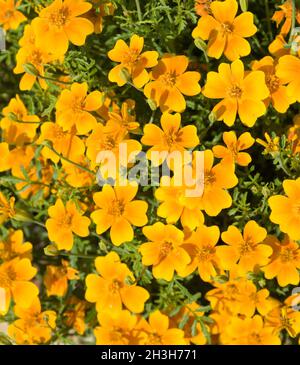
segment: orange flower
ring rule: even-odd
[[[98,315],[98,319],[100,326],[95,328],[94,332],[96,339],[96,345],[135,345],[139,344],[136,327],[137,323],[137,317],[133,315],[127,310],[122,310],[116,311],[101,311]]]
[[[220,163],[214,166],[213,165],[214,159],[212,150],[205,150],[204,153],[204,191],[202,197],[201,196],[200,208],[204,210],[207,214],[211,216],[215,216],[219,214],[222,209],[228,208],[232,205],[232,200],[230,195],[226,189],[234,187],[239,182],[234,172],[234,167],[232,164],[228,164]]]
[[[264,154],[268,154],[269,153],[274,155],[277,154],[280,148],[279,141],[280,143],[280,138],[276,136],[277,137],[272,138],[268,133],[264,133],[265,141],[259,138],[256,139],[256,142],[265,147]]]
[[[82,214],[77,208],[73,201],[68,201],[65,207],[61,199],[57,199],[56,203],[48,209],[48,213],[50,217],[46,222],[46,226],[48,233],[49,239],[57,244],[57,248],[60,250],[71,250],[73,245],[74,238],[73,237],[73,233],[81,237],[88,237],[89,231],[90,219],[86,217],[82,216]]]
[[[237,138],[236,134],[233,130],[229,132],[223,132],[223,140],[226,145],[226,147],[219,145],[213,147],[213,152],[215,157],[221,158],[223,163],[233,164],[235,163],[241,166],[247,166],[252,161],[251,156],[247,153],[242,151],[249,148],[253,145],[255,141],[249,132],[244,133]]]
[[[95,175],[84,170],[75,165],[64,160],[62,160],[62,163],[63,169],[66,175],[65,178],[66,182],[71,186],[76,188],[79,187],[84,187],[91,186],[94,184],[95,180]],[[81,156],[81,157],[72,158],[72,161],[78,164],[83,167],[88,169],[90,168],[90,164],[88,160],[85,156]]]
[[[23,233],[21,230],[13,231],[15,230],[10,230],[8,236],[4,241],[0,242],[0,258],[4,261],[8,261],[13,259],[17,257],[22,258],[26,258],[31,259],[32,243],[28,242],[23,243]]]
[[[292,102],[291,98],[288,95],[287,87],[283,85],[285,83],[277,75],[275,68],[274,58],[267,56],[258,61],[254,61],[252,64],[252,70],[256,71],[257,70],[263,71],[265,74],[265,81],[271,95],[265,100],[266,107],[271,102],[274,107],[277,111],[281,113],[285,113]]]
[[[200,38],[204,40],[209,40],[207,48],[207,55],[219,59],[223,53],[231,61],[250,54],[251,50],[249,43],[244,38],[250,37],[256,33],[257,29],[253,21],[253,14],[250,12],[244,12],[240,15],[236,17],[238,9],[238,2],[235,0],[227,0],[223,1],[213,1],[210,5],[211,14],[204,15],[199,19],[197,27],[193,31],[192,36],[195,38]]]
[[[295,310],[289,303],[289,299],[288,297],[284,304],[280,306],[275,307],[272,311],[270,311],[266,317],[266,326],[271,328],[274,333],[278,334],[283,330],[287,331],[288,335],[294,339],[300,332],[300,312]]]
[[[89,112],[96,111],[102,104],[102,93],[98,91],[94,91],[87,95],[88,87],[87,83],[85,82],[81,84],[77,83],[73,83],[70,90],[66,89],[63,90],[56,104],[56,121],[61,127],[62,125],[64,131],[70,131],[75,124],[77,133],[81,135],[86,134],[97,125],[97,119]]]
[[[10,153],[9,146],[6,142],[2,142],[1,144],[0,142],[0,154],[1,158],[0,163],[0,172],[2,172],[11,169]]]
[[[179,271],[179,275],[184,277],[189,275],[197,269],[200,277],[203,281],[210,281],[214,277],[220,274],[220,261],[217,255],[217,249],[219,248],[215,247],[218,242],[220,234],[219,228],[216,226],[212,226],[208,227],[204,225],[202,225],[186,239],[183,247],[189,254],[191,258],[191,263],[185,268],[181,271]]]
[[[84,155],[85,149],[84,142],[80,138],[75,135],[75,128],[70,131],[64,131],[62,127],[55,123],[50,122],[46,122],[42,124],[39,140],[38,139],[37,143],[41,143],[44,141],[50,141],[54,149],[60,154],[69,159],[73,161]],[[42,150],[42,155],[45,159],[49,159],[55,163],[57,163],[60,161],[60,157],[46,146]]]
[[[10,261],[5,262],[0,265],[0,288],[4,289],[5,294],[4,301],[4,308],[0,307],[0,315],[4,315],[8,312],[10,304],[12,297],[16,304],[22,307],[27,308],[31,305],[34,299],[38,295],[39,291],[37,287],[30,280],[35,276],[37,271],[31,264],[30,260],[27,258],[20,259],[16,258]]]
[[[83,0],[56,0],[45,8],[41,10],[38,17],[34,18],[32,22],[32,25],[36,34],[37,46],[44,47],[51,52],[61,54],[65,54],[69,45],[69,41],[77,46],[81,46],[85,43],[86,37],[94,31],[94,26],[89,20],[79,16],[86,13],[93,5]]]
[[[276,26],[279,27],[279,26],[283,21],[284,19],[284,22],[280,30],[280,34],[287,35],[289,32],[291,28],[292,18],[292,0],[288,0],[283,3],[283,4],[278,6],[279,10],[275,11],[272,20],[276,22]],[[300,22],[300,10],[296,9],[296,20],[299,24]]]
[[[102,311],[107,310],[117,311],[122,309],[122,304],[132,312],[139,313],[144,311],[144,304],[149,298],[149,293],[143,288],[134,284],[135,280],[134,276],[127,266],[127,265],[121,262],[119,256],[116,252],[111,252],[104,257],[96,257],[95,264],[97,271],[101,275],[93,274],[89,274],[86,278],[86,282],[87,288],[85,296],[86,300],[96,304],[97,311],[101,313]]]
[[[141,141],[144,145],[153,146],[147,152],[147,158],[151,159],[154,166],[157,166],[161,164],[166,160],[169,167],[173,169],[174,167],[174,161],[176,158],[173,153],[182,153],[187,149],[191,149],[195,147],[199,144],[199,139],[197,135],[197,128],[193,125],[188,125],[180,128],[181,119],[181,115],[177,113],[173,115],[166,112],[162,114],[161,121],[162,129],[153,124],[146,124],[144,128],[144,134]],[[156,154],[150,155],[154,152]]]
[[[159,222],[158,222],[151,226],[143,227],[143,234],[151,241],[141,245],[139,249],[142,255],[142,263],[147,266],[152,265],[153,276],[157,279],[163,279],[169,281],[171,281],[174,275],[175,270],[179,272],[184,269],[191,260],[188,254],[182,246],[183,245],[184,235],[179,229],[172,225],[165,225]]]
[[[266,239],[265,243],[270,245],[273,250],[273,254],[270,263],[262,269],[267,279],[272,279],[276,277],[279,285],[284,287],[290,284],[298,285],[300,281],[300,276],[298,270],[300,267],[300,248],[298,243],[291,240],[286,234],[283,242],[279,242],[274,236],[270,236]]]
[[[265,74],[261,71],[253,71],[245,74],[243,62],[237,59],[231,65],[223,63],[219,65],[218,72],[209,72],[207,76],[207,81],[203,93],[206,97],[211,98],[223,99],[214,107],[213,112],[216,116],[217,120],[223,120],[226,125],[231,126],[235,123],[237,112],[242,123],[251,128],[255,123],[257,118],[263,115],[266,110],[265,104],[263,102],[269,95],[269,91],[265,83]]]
[[[195,0],[195,10],[197,15],[201,16],[210,15],[211,13],[210,5],[213,0]]]
[[[15,144],[21,146],[26,143],[31,142],[34,138],[36,134],[36,130],[39,125],[39,117],[35,115],[29,115],[26,107],[23,102],[17,94],[16,97],[11,99],[8,105],[2,110],[3,116],[0,122],[1,128],[3,132],[4,141],[10,144]]]
[[[42,313],[40,301],[37,296],[33,301],[29,308],[24,309],[17,304],[14,308],[14,312],[18,319],[11,324],[8,328],[8,334],[15,340],[17,344],[25,344],[29,345],[38,344],[45,344],[51,339],[53,331],[56,327],[56,313],[50,310],[44,311]]]
[[[14,0],[0,0],[0,25],[2,26],[4,30],[17,29],[22,22],[26,21],[26,17],[21,12],[16,9],[21,5],[21,1],[14,2],[16,1]]]
[[[44,283],[48,296],[55,296],[62,297],[66,294],[68,287],[68,280],[75,280],[79,279],[78,274],[78,270],[75,269],[69,266],[69,262],[65,260],[62,260],[62,266],[47,265],[45,274],[44,275]]]
[[[140,344],[145,345],[186,345],[186,341],[184,338],[184,333],[181,329],[173,328],[169,328],[169,320],[168,316],[164,315],[160,311],[156,310],[157,311],[151,313],[149,317],[148,322],[143,318],[139,321],[138,327],[141,331],[141,337]]]
[[[273,330],[264,323],[262,316],[256,315],[252,318],[243,318],[233,317],[228,325],[225,327],[224,332],[221,333],[220,340],[222,344],[226,345],[280,345],[281,341],[278,334],[274,334]]]
[[[289,84],[286,86],[288,95],[292,100],[292,103],[296,101],[300,102],[300,79],[299,75],[300,63],[300,59],[294,56],[290,55],[286,55],[281,57],[280,56],[276,70],[276,74],[281,80],[283,84]]]
[[[69,300],[67,302],[67,308],[68,308],[63,314],[65,321],[65,322],[67,326],[75,329],[75,330],[79,335],[83,335],[85,331],[86,327],[85,320],[86,309],[88,308],[88,304],[85,300],[81,300],[79,299],[75,296],[71,296]]]
[[[147,84],[144,89],[144,93],[147,98],[155,101],[162,111],[171,110],[177,112],[183,112],[187,106],[183,95],[192,96],[199,94],[202,89],[198,83],[200,79],[200,73],[193,71],[186,71],[189,62],[187,57],[182,55],[178,56],[165,55],[158,63],[158,65],[152,70],[152,77],[153,81]]]
[[[14,207],[15,199],[16,198],[12,197],[9,200],[9,202],[7,199],[1,191],[0,192],[0,225],[8,219],[14,218],[14,217],[16,214]]]
[[[97,0],[92,0],[92,3],[96,5],[96,7],[88,11],[84,16],[92,22],[94,26],[94,33],[98,34],[102,32],[103,28],[104,18],[106,16],[113,15],[115,10],[115,6],[113,3],[109,2],[99,3],[99,1]]]
[[[97,227],[96,230],[99,235],[106,231],[110,228],[110,237],[114,245],[118,246],[123,243],[132,241],[134,236],[132,225],[139,227],[144,226],[148,220],[146,213],[149,205],[144,201],[140,200],[133,200],[139,190],[137,184],[129,184],[126,186],[117,186],[113,187],[109,185],[104,185],[102,191],[95,193],[93,197],[96,204],[100,209],[95,210],[91,215],[92,220],[96,223]]]
[[[300,218],[299,214],[300,208],[300,178],[294,180],[283,180],[283,186],[284,190],[287,196],[277,195],[270,197],[268,201],[271,211],[270,219],[272,222],[280,225],[280,230],[285,233],[286,233],[294,240],[300,240],[300,232],[299,228],[300,224]]]
[[[116,130],[120,130],[121,133],[127,133],[131,132],[135,133],[139,127],[140,124],[136,121],[135,110],[134,112],[135,105],[135,101],[130,99],[123,102],[120,110],[113,110],[108,113],[108,120],[106,125],[115,129]]]
[[[238,228],[234,226],[229,226],[227,231],[222,233],[221,238],[229,246],[218,246],[218,255],[221,261],[223,268],[230,271],[236,263],[243,273],[256,270],[260,267],[267,264],[272,253],[271,247],[263,243],[263,242],[267,235],[267,231],[258,225],[255,221],[251,220],[246,224],[242,235]]]
[[[108,52],[108,57],[113,61],[121,63],[116,66],[109,72],[108,77],[109,81],[115,82],[120,86],[125,85],[128,80],[126,74],[127,71],[135,87],[142,88],[149,80],[149,75],[145,68],[154,67],[157,63],[158,53],[155,51],[142,52],[144,44],[144,38],[134,34],[131,38],[129,47],[122,39],[119,39],[112,50]]]

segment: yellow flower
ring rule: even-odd
[[[291,240],[286,234],[283,242],[279,242],[274,236],[270,236],[266,239],[265,243],[269,244],[273,250],[273,254],[270,263],[262,269],[267,279],[272,279],[276,277],[279,285],[284,287],[290,284],[298,285],[300,281],[300,276],[298,270],[300,267],[300,248],[298,243]]]
[[[113,128],[118,131],[118,130],[122,133],[127,133],[131,132],[135,133],[139,127],[140,124],[136,121],[136,118],[134,110],[135,106],[135,100],[129,99],[123,102],[120,110],[113,110],[108,113],[108,119],[106,125]]]
[[[144,201],[140,200],[133,200],[139,190],[137,184],[129,184],[126,186],[119,186],[113,187],[109,185],[104,185],[102,191],[94,194],[93,198],[98,208],[91,215],[92,220],[96,223],[96,230],[99,235],[110,229],[110,237],[113,244],[117,246],[123,243],[132,241],[134,236],[132,225],[139,227],[144,226],[148,220],[146,213],[149,205]]]
[[[244,12],[240,15],[236,17],[238,9],[238,2],[235,0],[227,0],[223,1],[213,1],[210,5],[211,16],[210,14],[203,15],[199,20],[197,25],[192,34],[193,38],[200,38],[204,40],[208,40],[207,55],[219,59],[223,53],[231,62],[241,57],[249,55],[251,51],[250,44],[244,38],[250,37],[256,33],[257,29],[253,21],[253,14],[250,12]]]
[[[37,46],[42,47],[51,52],[61,54],[65,54],[69,45],[69,41],[77,46],[81,46],[85,43],[86,37],[94,31],[94,26],[89,20],[80,16],[85,14],[93,5],[83,0],[56,0],[40,11],[39,16],[33,19],[32,23],[36,36]]]
[[[77,167],[74,163],[70,163],[62,159],[62,163],[63,169],[66,175],[65,178],[66,182],[71,186],[76,188],[77,187],[81,187],[92,186],[95,182],[95,175],[86,171],[81,168]],[[90,164],[88,160],[85,156],[81,156],[81,157],[72,158],[71,160],[76,163],[85,168],[90,169]]]
[[[283,84],[287,84],[287,92],[293,103],[296,101],[300,102],[300,78],[299,76],[300,60],[298,57],[290,55],[286,55],[279,58],[278,63],[276,70],[276,74],[281,80]]]
[[[16,29],[19,27],[20,23],[25,22],[26,18],[23,13],[17,10],[21,3],[21,1],[14,2],[16,1],[14,0],[0,0],[0,24],[3,28],[5,30]]]
[[[4,298],[4,308],[0,308],[0,315],[4,315],[8,312],[12,297],[16,304],[22,307],[27,308],[30,306],[37,295],[38,295],[39,291],[35,284],[29,281],[36,275],[37,270],[32,266],[30,260],[27,258],[18,259],[20,258],[16,258],[12,260],[5,262],[0,265],[0,288],[4,289],[5,293]]]
[[[276,136],[277,137],[271,138],[270,135],[267,133],[264,134],[266,141],[263,140],[259,138],[256,139],[256,142],[260,144],[265,147],[264,153],[266,154],[270,153],[271,154],[277,153],[279,151],[280,147],[279,142],[280,142],[280,138]]]
[[[300,232],[299,228],[300,224],[300,217],[299,213],[300,209],[300,178],[294,180],[283,180],[283,186],[284,190],[287,196],[277,195],[271,197],[267,200],[271,209],[270,219],[272,222],[280,225],[280,230],[283,232],[288,234],[292,240],[300,240]]]
[[[119,39],[112,50],[108,52],[108,57],[113,61],[121,63],[116,66],[109,72],[108,77],[109,81],[116,82],[118,86],[122,86],[126,84],[128,80],[126,74],[127,71],[135,87],[142,88],[149,80],[149,75],[145,68],[154,67],[157,63],[158,53],[155,51],[142,52],[144,44],[144,38],[134,34],[131,38],[129,47],[122,39]]]
[[[45,274],[44,275],[44,283],[48,296],[55,296],[62,297],[66,294],[68,287],[68,280],[78,280],[78,270],[75,269],[69,266],[69,262],[65,260],[62,260],[62,266],[47,265]]]
[[[113,3],[109,2],[99,3],[99,1],[97,0],[92,0],[92,4],[96,4],[96,8],[93,8],[87,12],[84,16],[84,17],[88,19],[93,23],[94,27],[94,33],[98,34],[102,32],[103,28],[104,18],[106,16],[113,15],[115,10],[115,6]]]
[[[191,260],[189,255],[183,247],[184,233],[173,225],[165,225],[159,222],[158,222],[151,226],[143,227],[143,233],[149,240],[149,242],[142,244],[139,249],[142,255],[142,263],[147,266],[152,265],[153,276],[157,279],[163,279],[169,281],[171,281],[174,275],[174,271],[180,272],[182,270],[189,264]]]
[[[141,334],[140,344],[145,345],[186,345],[186,341],[184,338],[184,333],[181,329],[175,328],[169,328],[169,320],[168,316],[164,315],[160,311],[156,310],[150,314],[148,322],[142,318],[138,324],[138,328],[142,331]]]
[[[229,226],[227,231],[222,233],[222,240],[228,245],[220,246],[218,248],[218,255],[221,261],[223,268],[227,270],[231,270],[237,262],[241,272],[247,273],[249,271],[255,271],[260,267],[268,264],[272,251],[271,247],[263,243],[263,242],[267,235],[267,231],[256,223],[255,221],[251,220],[245,226],[242,235],[238,228],[234,226]]]
[[[225,328],[224,332],[222,332],[220,338],[221,344],[226,345],[280,345],[281,341],[279,335],[273,333],[272,328],[268,327],[261,316],[256,315],[252,318],[246,318],[244,319],[236,317],[232,317],[231,321]]]
[[[13,218],[16,214],[14,207],[15,199],[16,198],[12,197],[9,200],[9,202],[7,199],[1,191],[0,192],[0,222],[1,224],[5,222],[7,220]]]
[[[284,83],[282,79],[278,77],[275,66],[274,58],[267,56],[258,61],[254,61],[252,64],[252,70],[256,71],[257,70],[263,71],[265,74],[265,81],[271,95],[265,100],[266,107],[271,102],[275,109],[276,110],[281,113],[285,113],[292,102],[292,99],[289,97],[287,87],[283,85]]]
[[[41,129],[40,136],[37,143],[41,143],[44,141],[50,141],[53,147],[58,153],[71,160],[74,161],[80,157],[78,156],[83,156],[85,151],[85,146],[83,141],[79,137],[75,135],[76,130],[74,128],[69,131],[64,131],[62,127],[55,123],[50,122],[46,122],[42,124]],[[49,159],[55,163],[57,163],[60,161],[60,157],[46,146],[41,151],[42,156],[46,159]]]
[[[149,146],[153,146],[147,151],[147,157],[151,160],[153,165],[157,166],[161,164],[166,160],[169,167],[173,169],[176,157],[177,156],[171,153],[182,153],[187,149],[191,149],[195,147],[199,144],[199,139],[197,135],[197,128],[193,125],[188,125],[181,128],[180,126],[181,120],[181,115],[177,113],[173,115],[166,112],[162,114],[161,121],[161,125],[162,129],[153,124],[146,124],[144,128],[144,134],[141,140],[142,144]],[[151,155],[154,152],[158,153]]]
[[[36,130],[39,125],[39,117],[35,115],[30,115],[28,112],[26,107],[23,102],[17,94],[16,97],[11,99],[8,105],[2,110],[3,116],[0,122],[0,125],[3,132],[4,141],[10,144],[14,144],[18,146],[22,146],[26,143],[32,142],[36,134]]]
[[[221,158],[223,163],[233,164],[235,163],[241,166],[247,166],[252,160],[250,155],[245,152],[240,152],[249,148],[253,145],[255,141],[249,132],[244,133],[237,138],[236,134],[233,130],[229,132],[223,132],[223,140],[226,145],[226,147],[219,145],[213,147],[213,152],[215,157]]]
[[[94,91],[87,95],[88,87],[87,83],[85,82],[81,84],[77,83],[73,83],[70,90],[66,89],[63,90],[56,104],[56,121],[61,127],[62,125],[64,131],[71,131],[75,124],[77,134],[83,135],[86,134],[97,125],[97,119],[89,112],[96,111],[102,104],[102,93],[98,91]]]
[[[283,4],[278,6],[279,10],[275,11],[273,15],[272,20],[276,22],[276,26],[279,27],[279,26],[283,21],[284,19],[284,22],[280,30],[280,34],[285,35],[289,33],[291,27],[292,21],[292,0],[288,0],[283,3]],[[300,25],[300,10],[296,8],[296,20]]]
[[[1,143],[0,144],[0,154],[1,158],[0,163],[0,172],[2,172],[11,169],[10,152],[8,143],[4,142]]]
[[[165,55],[158,63],[158,65],[152,70],[152,81],[147,84],[144,89],[144,93],[147,98],[156,102],[156,105],[160,107],[162,111],[168,111],[183,112],[187,106],[183,95],[192,96],[199,94],[201,90],[199,83],[200,77],[200,73],[193,71],[187,71],[189,61],[187,57],[182,55],[178,56]]]
[[[23,243],[23,232],[20,230],[15,231],[10,229],[8,236],[5,240],[0,242],[0,258],[4,261],[9,261],[17,257],[22,258],[26,258],[31,259],[32,245],[30,242]]]
[[[51,338],[53,334],[53,331],[56,327],[56,315],[55,311],[49,310],[42,312],[41,307],[40,301],[37,296],[33,301],[29,308],[25,309],[18,305],[14,306],[14,312],[18,319],[8,326],[8,334],[15,340],[17,344],[23,345],[46,344]]]
[[[211,15],[211,11],[210,7],[211,3],[213,0],[195,0],[195,8],[196,14],[200,16]]]
[[[46,226],[50,240],[56,243],[58,250],[71,250],[73,245],[74,238],[73,233],[81,237],[86,237],[89,235],[89,231],[90,219],[81,215],[83,214],[78,210],[74,202],[68,201],[65,207],[61,199],[57,199],[56,203],[48,209],[48,213],[50,217],[46,222]]]
[[[204,189],[200,204],[201,209],[205,210],[206,213],[211,216],[215,216],[219,214],[222,209],[229,208],[232,203],[232,199],[227,189],[234,187],[239,182],[234,172],[234,166],[231,164],[220,163],[214,166],[213,167],[214,159],[213,154],[211,150],[204,150]]]
[[[146,289],[143,288],[134,284],[135,280],[134,276],[127,266],[127,265],[121,262],[118,254],[114,252],[111,252],[104,257],[96,257],[95,264],[97,271],[100,275],[94,274],[89,274],[86,278],[86,284],[87,288],[85,296],[86,300],[93,303],[96,303],[96,308],[99,313],[106,310],[118,311],[122,309],[122,304],[132,312],[139,313],[144,311],[144,304],[149,298],[149,294]]]
[[[136,327],[137,323],[137,317],[133,315],[127,310],[115,310],[113,311],[101,311],[98,315],[98,320],[101,325],[94,329],[94,333],[96,338],[96,345],[135,345],[139,344]]]
[[[179,275],[184,277],[189,275],[197,269],[200,277],[203,281],[209,282],[212,278],[221,273],[221,269],[220,260],[217,255],[218,248],[215,246],[218,242],[220,236],[220,232],[218,226],[212,226],[208,227],[204,225],[202,225],[197,228],[198,229],[189,236],[185,241],[184,245],[182,247],[187,251],[191,258],[191,263],[187,265],[187,267],[182,270],[179,270]]]
[[[265,74],[261,71],[254,71],[245,73],[242,61],[236,60],[231,65],[223,63],[219,64],[218,72],[209,72],[207,76],[207,81],[203,93],[206,97],[210,98],[223,99],[213,108],[213,112],[216,116],[217,120],[223,120],[226,125],[232,126],[234,123],[238,114],[242,123],[249,127],[254,125],[258,117],[262,116],[267,111],[263,101],[269,96],[269,90],[265,83]]]
[[[283,330],[287,331],[288,335],[294,338],[300,333],[300,312],[293,309],[290,305],[288,299],[280,306],[275,307],[272,311],[270,311],[266,317],[266,326],[272,329],[273,333],[278,334]]]
[[[85,300],[81,300],[74,296],[71,296],[69,300],[67,302],[67,308],[68,308],[63,314],[64,319],[67,326],[75,329],[75,330],[79,335],[83,335],[85,331],[86,327],[85,320],[86,309],[88,308],[88,304]]]

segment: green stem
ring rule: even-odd
[[[295,25],[296,25],[296,9],[295,0],[293,0],[291,1],[292,5],[292,10],[291,27],[289,39],[289,44],[290,46],[293,38]]]
[[[162,5],[167,8],[166,9],[165,11],[168,19],[171,24],[173,22],[167,7],[165,0],[161,0]]]
[[[56,255],[61,256],[69,257],[71,256],[80,258],[89,259],[94,259],[98,256],[96,255],[84,255],[80,254],[68,253],[62,253],[60,252]]]
[[[96,177],[96,173],[89,169],[65,157],[58,152],[51,146],[47,144],[45,144],[45,147],[47,147],[58,156],[62,159],[72,164],[82,170],[92,175],[95,175]]]
[[[52,187],[48,184],[47,184],[37,181],[28,180],[17,177],[15,178],[18,179],[20,182],[24,182],[31,185],[40,185],[48,188]]]
[[[141,23],[142,20],[142,14],[139,0],[135,0],[137,11],[138,18]]]
[[[280,152],[279,157],[278,159],[280,168],[290,177],[293,177],[293,175],[290,170],[289,170],[285,164],[285,163],[282,157],[281,153]]]
[[[43,76],[39,74],[37,77],[47,80],[57,83],[63,84],[65,85],[69,85],[73,83],[71,82],[67,82],[59,80],[56,79],[51,77],[45,76]]]
[[[273,40],[273,35],[272,30],[270,17],[269,0],[265,0],[265,9],[267,21],[268,32],[271,40],[272,38]]]

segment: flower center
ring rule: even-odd
[[[240,246],[240,253],[241,255],[245,255],[249,253],[253,250],[253,243],[251,239],[250,238],[246,238],[242,244]]]
[[[182,141],[181,140],[181,133],[178,131],[176,131],[172,128],[171,128],[168,133],[164,135],[165,141],[168,146],[170,147],[175,144],[174,143]]]
[[[70,13],[68,7],[64,6],[63,5],[60,9],[56,10],[49,15],[49,20],[50,24],[59,28],[63,27],[66,23],[68,20]]]
[[[16,278],[16,273],[13,269],[12,267],[8,267],[5,273],[0,273],[0,288],[10,288],[12,284],[12,283]]]
[[[257,344],[261,343],[261,338],[259,334],[255,332],[251,333],[250,332],[249,339],[249,343],[252,344]]]
[[[40,50],[36,49],[34,50],[33,50],[28,58],[28,62],[33,64],[34,65],[41,65],[43,62],[42,54]]]
[[[71,108],[75,113],[82,112],[83,108],[84,110],[85,104],[84,98],[80,97],[76,97],[72,100],[71,107]]]
[[[122,63],[128,67],[133,66],[138,62],[140,58],[140,54],[138,50],[136,49],[131,49],[130,51],[124,54]]]
[[[266,75],[266,82],[267,86],[269,89],[271,93],[273,93],[277,91],[280,85],[280,81],[278,77],[274,74],[269,73],[267,74]]]
[[[13,17],[14,12],[11,10],[7,10],[4,14],[4,18],[7,19],[11,19],[9,18]]]
[[[174,87],[176,83],[177,77],[176,71],[169,71],[171,72],[166,72],[165,74],[161,76],[161,78],[164,84],[168,87]]]
[[[114,326],[111,331],[110,334],[110,338],[112,342],[120,344],[125,344],[127,343],[126,338],[127,340],[130,336],[129,332],[125,330],[122,328]]]
[[[242,94],[242,89],[237,85],[232,85],[232,86],[229,91],[228,93],[231,98],[241,98]]]
[[[236,144],[234,143],[233,143],[229,145],[228,148],[233,156],[235,157],[233,158],[236,158],[239,152],[239,150]]]
[[[108,214],[113,215],[111,216],[119,217],[123,215],[125,208],[125,203],[122,201],[117,199],[113,201],[109,210],[108,209]]]
[[[233,32],[233,25],[229,23],[222,23],[221,26],[221,28],[223,35],[224,36]]]
[[[73,216],[71,214],[67,214],[61,218],[58,224],[59,224],[59,226],[63,229],[70,228],[72,221]]]
[[[104,148],[102,149],[110,150],[114,149],[116,146],[116,140],[111,136],[106,136],[104,144]]]
[[[212,257],[214,253],[214,248],[208,245],[209,246],[205,246],[202,248],[197,250],[197,256],[199,261],[207,261],[211,260]]]
[[[169,255],[169,254],[172,250],[173,246],[172,242],[168,241],[164,241],[161,245],[159,254],[160,260],[162,260]]]
[[[148,336],[148,342],[150,345],[161,344],[162,344],[162,338],[159,334],[155,333],[150,333]]]
[[[116,280],[113,280],[109,286],[109,288],[110,292],[114,294],[118,293],[121,287],[122,287],[122,283],[115,279]]]
[[[204,186],[208,186],[212,185],[216,182],[216,178],[215,174],[211,171],[207,171],[209,172],[205,172],[204,177]]]
[[[280,254],[281,261],[285,263],[292,261],[296,258],[297,254],[296,255],[296,250],[294,250],[290,248],[283,248]]]

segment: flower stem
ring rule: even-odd
[[[138,18],[141,23],[142,20],[142,16],[140,4],[139,0],[135,0],[137,11]]]
[[[291,26],[290,34],[289,39],[289,44],[290,46],[293,38],[294,32],[294,31],[296,23],[296,9],[295,0],[292,0],[291,3],[292,9]]]

